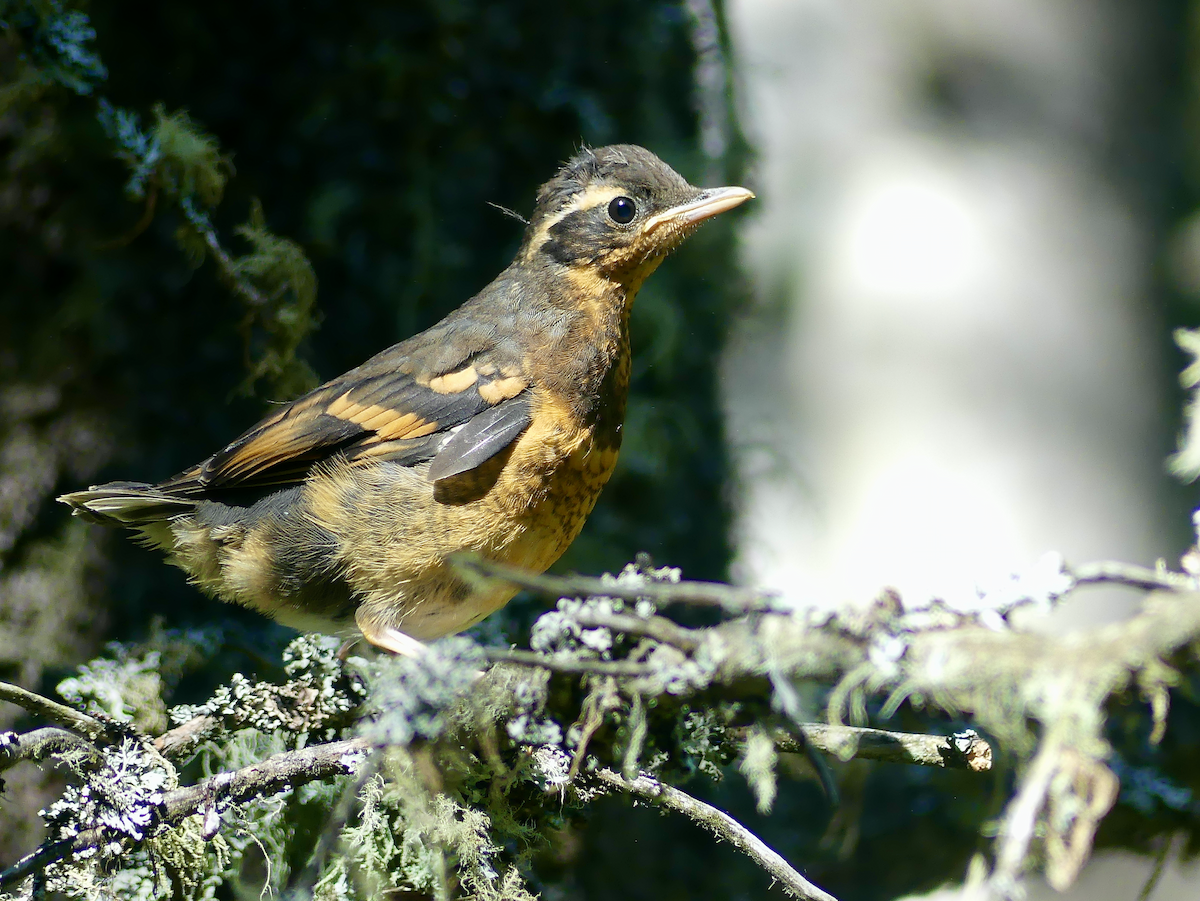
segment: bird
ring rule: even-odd
[[[514,260],[490,284],[439,322],[281,407],[207,459],[158,484],[120,480],[59,496],[74,514],[98,524],[132,529],[143,543],[164,552],[205,593],[258,611],[301,631],[335,634],[407,656],[420,656],[432,640],[464,630],[506,604],[518,589],[513,585],[465,580],[452,563],[462,551],[538,573],[550,567],[576,538],[618,461],[631,372],[630,307],[644,281],[699,224],[754,197],[746,187],[696,188],[650,151],[631,143],[579,150],[539,189]]]

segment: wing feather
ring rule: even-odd
[[[522,393],[475,416],[461,428],[432,459],[427,477],[431,481],[437,481],[474,469],[509,445],[531,422],[531,404],[527,393]]]
[[[474,468],[501,450],[529,424],[529,383],[520,362],[494,347],[481,349],[478,341],[463,342],[471,349],[447,369],[435,370],[420,366],[414,358],[434,356],[440,363],[451,358],[444,348],[414,347],[411,339],[384,352],[356,369],[318,388],[268,417],[207,460],[159,486],[183,494],[203,494],[214,490],[269,487],[302,481],[315,464],[339,454],[352,461],[392,460],[408,466],[434,459],[440,479]],[[447,440],[446,433],[456,428],[458,433]]]

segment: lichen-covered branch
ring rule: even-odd
[[[70,707],[9,683],[0,682],[0,699],[21,707],[30,713],[59,724],[91,739],[99,739],[109,731],[106,724],[95,718]]]
[[[731,844],[765,870],[792,897],[809,901],[838,901],[834,897],[807,880],[780,855],[768,846],[752,832],[725,812],[682,791],[645,775],[627,781],[619,773],[602,767],[594,773],[597,779],[612,787],[622,789],[682,814]]]
[[[222,773],[196,784],[167,792],[156,802],[147,834],[176,827],[189,817],[209,812],[219,825],[220,811],[234,805],[316,781],[354,773],[365,758],[369,749],[363,739],[350,739],[322,744],[273,756],[257,764],[229,773]],[[117,837],[111,828],[98,826],[78,832],[69,838],[58,838],[45,843],[30,855],[0,873],[0,889],[28,876],[34,866],[40,868],[96,849],[103,845],[127,837]]]
[[[38,763],[60,758],[68,759],[78,767],[80,760],[90,763],[99,763],[100,754],[91,742],[70,731],[53,727],[41,727],[25,733],[8,732],[0,733],[0,773],[25,760]]]
[[[209,809],[219,810],[230,805],[262,797],[288,787],[294,788],[312,782],[355,773],[370,749],[365,739],[356,738],[329,742],[275,755],[257,764],[229,773],[222,773],[196,784],[166,793],[162,801],[159,825],[166,827],[176,825],[186,818]]]
[[[716,607],[735,615],[755,611],[782,610],[769,592],[710,582],[679,582],[677,570],[674,579],[650,582],[609,577],[601,579],[575,575],[561,576],[538,574],[468,554],[458,554],[454,560],[455,567],[467,577],[505,582],[547,597],[605,597],[628,601],[644,600],[663,605],[678,603]]]
[[[802,752],[808,747],[843,760],[859,759],[986,772],[992,768],[993,752],[989,743],[971,729],[951,735],[906,733],[867,728],[811,723],[793,727],[799,738],[782,731],[772,734],[776,749],[781,752]],[[729,729],[731,736],[743,742],[749,738],[749,728]]]
[[[448,866],[433,835],[455,835],[457,853],[492,828],[528,843],[548,792],[569,793],[575,804],[587,806],[589,780],[645,795],[706,822],[803,897],[826,897],[735,821],[672,787],[672,780],[689,771],[714,773],[736,760],[765,813],[772,806],[777,752],[799,751],[983,771],[991,765],[992,745],[971,730],[946,737],[863,728],[867,698],[881,699],[884,716],[905,702],[966,718],[1027,764],[999,828],[995,871],[978,887],[982,897],[1007,898],[1016,893],[1036,841],[1052,884],[1068,886],[1089,855],[1095,830],[1117,795],[1103,730],[1105,703],[1132,688],[1148,700],[1160,735],[1167,712],[1168,691],[1200,634],[1200,596],[1183,575],[1103,563],[1069,570],[1058,563],[980,611],[962,612],[936,602],[909,610],[888,595],[867,609],[834,612],[758,609],[706,628],[686,628],[659,614],[653,597],[685,604],[690,588],[674,571],[631,567],[616,580],[575,580],[574,591],[534,625],[528,650],[485,649],[463,637],[441,641],[422,659],[338,659],[335,642],[305,637],[289,649],[286,684],[254,683],[239,676],[204,704],[172,711],[177,726],[155,737],[120,739],[79,714],[91,733],[82,738],[30,733],[10,740],[30,760],[78,753],[80,741],[93,746],[87,801],[51,810],[52,836],[44,848],[5,871],[10,882],[40,870],[87,866],[80,852],[105,847],[150,854],[172,835],[192,835],[192,851],[223,839],[225,815],[246,816],[247,805],[351,773],[370,747],[391,761],[346,797],[325,796],[358,863],[380,886],[444,888]],[[1047,607],[1085,582],[1161,586],[1128,621],[1065,638],[1023,631],[1009,624],[1011,613],[1030,604]],[[214,776],[181,786],[172,767],[202,749],[218,749]],[[823,687],[827,724],[806,721],[796,685]],[[702,603],[745,611],[747,594],[727,596],[703,584],[695,590]],[[28,709],[71,720],[54,702],[20,694]],[[331,879],[322,859],[289,879]],[[269,754],[241,744],[249,737],[270,735]],[[474,809],[470,835],[452,825]],[[330,855],[328,865],[346,877],[346,858]],[[413,810],[430,819],[411,835]],[[447,793],[456,801],[440,808],[430,800]],[[411,848],[420,846],[423,864],[411,864]],[[525,898],[518,881],[507,898]],[[477,861],[472,879],[491,871]],[[506,843],[492,840],[490,856]]]
[[[1155,569],[1114,561],[1102,561],[1074,567],[1070,573],[1078,585],[1097,584],[1115,584],[1148,591],[1160,590],[1177,591],[1200,591],[1200,581],[1193,575],[1169,571],[1165,569]]]

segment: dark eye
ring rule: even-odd
[[[631,198],[624,196],[620,196],[613,199],[608,206],[608,214],[613,221],[619,224],[629,224],[634,218],[637,211],[635,203]]]

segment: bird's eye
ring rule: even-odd
[[[613,199],[608,206],[608,214],[613,221],[622,225],[630,223],[634,218],[637,211],[635,203],[631,198],[624,196],[620,196]]]

